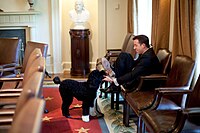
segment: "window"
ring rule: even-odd
[[[139,34],[143,34],[148,36],[149,38],[150,39],[151,39],[151,35],[152,19],[152,0],[134,0],[133,4],[134,6],[133,17],[134,15],[134,33],[135,35]],[[150,42],[152,41],[150,40],[149,40]]]

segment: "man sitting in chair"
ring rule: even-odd
[[[110,92],[114,90],[120,88],[117,86],[123,85],[123,87],[127,90],[125,91],[130,91],[135,90],[139,83],[140,76],[144,76],[156,73],[161,73],[161,65],[152,47],[150,46],[148,37],[144,35],[138,35],[133,38],[134,46],[134,48],[139,55],[140,56],[136,59],[132,59],[134,58],[128,53],[122,52],[118,57],[115,63],[111,67],[109,62],[106,58],[102,58],[102,65],[108,74],[103,80],[103,81],[107,81],[111,83],[111,86],[106,89],[102,90],[105,92]]]

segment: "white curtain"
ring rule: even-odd
[[[195,35],[195,42],[196,58],[196,62],[197,66],[196,67],[195,80],[197,79],[200,73],[200,7],[199,9],[200,5],[200,0],[196,0],[195,3],[196,1],[195,8],[195,19],[194,23]]]
[[[142,34],[146,35],[151,39],[151,34],[152,18],[152,0],[134,0],[133,4],[134,14],[133,13],[134,19],[134,33],[135,35]],[[149,41],[151,42],[151,40]]]

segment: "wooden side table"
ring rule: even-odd
[[[90,72],[89,63],[89,37],[90,33],[89,29],[70,29],[71,43],[71,63],[72,61],[71,68],[71,75],[76,76],[83,76],[89,73]]]

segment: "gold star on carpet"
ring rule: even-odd
[[[50,101],[54,98],[52,97],[46,97],[45,99],[46,101]]]
[[[88,130],[90,130],[90,129],[86,129],[82,127],[79,129],[75,129],[75,131],[77,131],[79,133],[88,133]]]
[[[44,116],[46,117],[42,118],[42,121],[46,121],[50,122],[51,119],[53,119],[53,117]]]
[[[82,107],[82,105],[78,104],[72,106],[76,108]]]

